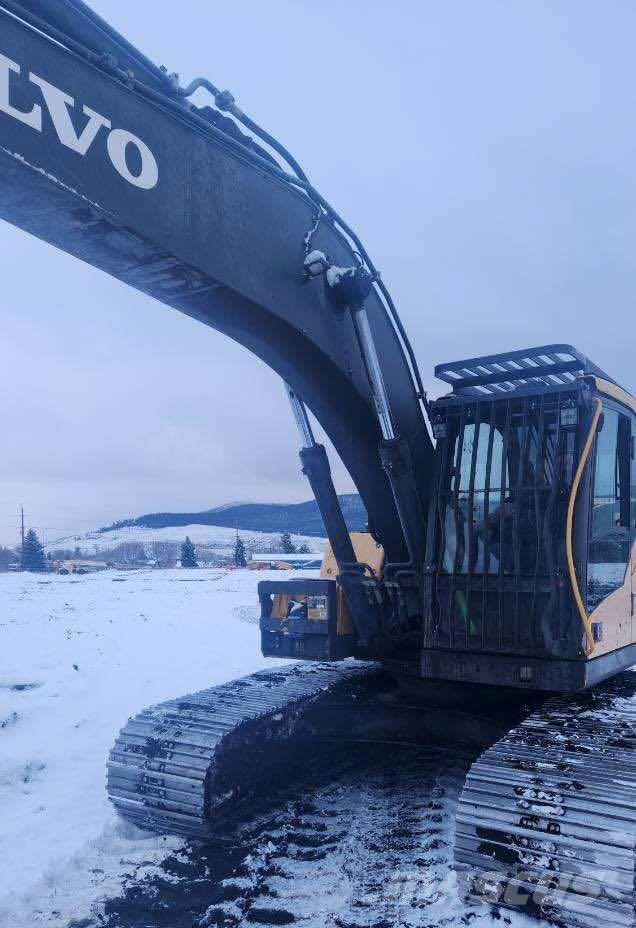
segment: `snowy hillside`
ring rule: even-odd
[[[228,503],[210,510],[195,512],[159,512],[146,514],[111,525],[112,528],[128,525],[159,528],[163,527],[196,525],[216,525],[248,531],[279,533],[284,531],[317,537],[325,535],[324,524],[315,498],[302,503]],[[355,492],[338,496],[343,515],[351,532],[364,530],[368,517],[360,496]]]
[[[228,527],[193,524],[180,527],[157,528],[134,526],[112,530],[107,532],[96,532],[66,536],[47,541],[46,549],[50,551],[63,548],[74,549],[79,546],[83,555],[91,555],[112,549],[123,543],[138,542],[150,547],[154,542],[173,542],[180,545],[187,535],[196,545],[203,545],[213,550],[217,555],[228,555],[233,551],[237,530]],[[240,535],[246,547],[248,554],[273,550],[280,550],[279,542],[280,534],[251,531],[240,531]],[[314,536],[292,535],[292,540],[297,547],[307,544],[311,552],[321,555],[324,548],[324,539]]]

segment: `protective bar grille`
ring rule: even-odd
[[[426,638],[426,645],[474,651],[544,653],[547,644],[563,637],[570,604],[566,594],[564,537],[567,501],[578,453],[580,431],[578,417],[562,416],[562,410],[580,409],[581,392],[571,386],[569,390],[545,391],[536,395],[515,395],[473,403],[436,403],[436,425],[442,431],[437,450],[437,482],[432,506],[427,558],[435,577]]]
[[[571,384],[580,376],[591,375],[612,379],[570,344],[554,344],[499,354],[474,358],[438,365],[435,369],[435,376],[453,386],[453,394],[473,396],[495,396],[534,386],[554,388]]]

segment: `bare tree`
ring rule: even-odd
[[[103,560],[109,563],[119,563],[127,565],[142,564],[146,562],[146,552],[143,544],[139,542],[123,542],[111,549],[105,549],[100,553]]]
[[[152,544],[152,555],[156,562],[158,567],[165,568],[175,567],[178,557],[178,547],[176,543],[164,541],[154,541]]]

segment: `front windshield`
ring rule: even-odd
[[[491,574],[546,575],[554,555],[551,549],[557,520],[561,518],[560,489],[571,481],[575,447],[575,430],[559,429],[558,398],[547,393],[541,397],[481,403],[459,409],[449,420],[449,436],[445,441],[438,503],[439,571],[449,574]]]

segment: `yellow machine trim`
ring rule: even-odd
[[[631,563],[627,565],[624,585],[616,590],[605,600],[596,607],[589,618],[590,628],[594,621],[602,621],[605,626],[612,625],[615,631],[614,640],[605,640],[600,646],[596,645],[594,650],[596,654],[605,653],[632,642],[634,638],[630,623],[624,629],[622,623],[622,617],[624,613],[623,602],[631,602],[632,577],[636,574],[636,542],[631,548]],[[616,384],[595,376],[594,381],[598,391],[620,403],[636,414],[636,398]]]
[[[385,556],[382,546],[377,543],[368,532],[351,532],[350,536],[357,561],[369,565],[379,579],[382,575]],[[338,616],[337,621],[337,636],[353,635],[355,629],[346,602],[342,588],[339,585],[337,597]],[[320,575],[321,579],[335,579],[338,575],[338,567],[330,544],[327,544],[324,555]]]
[[[337,636],[343,636],[354,635],[355,629],[346,602],[343,589],[339,586],[337,592]]]
[[[385,555],[382,546],[378,544],[368,532],[351,532],[350,537],[358,563],[368,564],[373,570],[379,579],[382,575]],[[338,575],[338,567],[330,544],[326,545],[320,575],[321,579],[335,579]]]
[[[611,382],[597,377],[595,381],[597,389],[602,393],[616,400],[632,410],[636,414],[636,398],[617,385]]]
[[[597,622],[602,623],[604,630],[602,643],[595,643],[595,657],[606,654],[632,643],[634,639],[632,628],[631,603],[632,589],[632,578],[636,573],[636,541],[631,549],[631,562],[627,566],[623,585],[615,590],[595,607],[590,616],[590,623]]]
[[[289,604],[291,597],[289,594],[276,594],[273,599],[272,617],[281,620],[287,619]]]
[[[586,639],[585,655],[590,657],[594,651],[595,645],[591,620],[586,611],[580,590],[574,562],[573,549],[573,530],[575,505],[583,472],[589,456],[594,440],[603,405],[600,398],[594,397],[593,402],[596,407],[586,441],[575,474],[568,504],[566,528],[566,553],[569,576],[573,593],[585,633]]]

